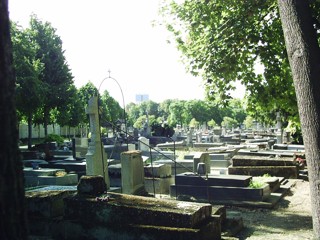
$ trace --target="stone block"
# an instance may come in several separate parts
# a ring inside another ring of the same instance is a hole
[[[26,167],[26,168],[23,169],[24,175],[25,176],[34,176],[32,177],[41,176],[57,176],[55,175],[59,172],[65,172],[65,170],[63,169],[57,169],[43,168],[35,169]]]
[[[177,173],[176,174],[193,171],[194,163],[194,161],[192,160],[188,160],[182,159],[184,160],[177,159],[175,163],[173,160],[165,159],[167,160],[160,160],[154,161],[154,163],[161,164],[170,164],[171,166],[172,172],[173,174]]]
[[[85,222],[90,223],[95,222],[96,224],[111,225],[118,225],[120,226],[133,224],[142,225],[148,225],[187,228],[193,228],[197,226],[212,215],[212,208],[210,204],[184,202],[180,201],[167,200],[136,196],[123,194],[109,193],[107,201],[100,201],[96,198],[89,197],[78,195],[70,197],[64,199],[65,203],[65,219],[70,220],[75,220],[80,219]]]
[[[57,176],[40,176],[38,177],[38,181],[39,185],[76,185],[78,182],[78,175],[76,174],[65,174],[67,175]]]
[[[249,186],[250,181],[252,178],[251,176],[229,175],[215,175],[209,174],[207,179],[205,176],[200,176],[196,174],[189,172],[190,173],[186,173],[178,174],[175,178],[175,184],[179,187],[180,185],[184,185],[205,186],[220,186],[241,187],[245,187]]]
[[[153,194],[154,194],[154,191],[157,194],[169,194],[170,185],[174,184],[174,178],[172,177],[168,177],[166,178],[145,178],[145,188],[148,193]]]
[[[266,184],[261,188],[238,187],[216,186],[206,186],[184,185],[170,185],[170,194],[172,197],[175,196],[184,195],[188,196],[197,200],[204,200],[212,202],[217,201],[224,201],[228,200],[241,201],[262,201],[266,199],[270,194],[270,188],[268,184]]]
[[[211,168],[226,168],[230,166],[231,165],[231,161],[229,160],[213,160],[209,161],[211,162]]]
[[[298,176],[298,168],[295,166],[232,166],[228,168],[229,175],[230,174],[240,175],[261,176],[267,174],[278,177],[283,177],[288,179],[293,178],[291,179],[296,179]]]
[[[297,162],[295,161],[293,157],[277,157],[259,156],[239,155],[237,155],[232,158],[232,164],[234,167],[241,166],[297,166]]]
[[[172,174],[171,165],[167,164],[150,164],[146,166],[144,166],[144,173],[145,177],[150,177],[163,178],[170,177]]]
[[[210,158],[209,153],[203,152],[198,152],[200,153],[195,153],[193,160],[193,172],[195,173],[197,172],[198,164],[200,163],[204,163],[206,167],[205,167],[207,175],[208,174],[209,174],[211,170],[210,169]]]
[[[143,162],[140,151],[127,151],[129,152],[125,152],[121,153],[121,175],[122,189],[122,193],[129,194],[135,194],[141,190],[144,186],[144,171]]]
[[[69,196],[74,194],[74,191],[32,191],[30,192],[26,192],[25,194],[27,213],[29,220],[33,218],[51,218],[55,217],[62,216],[64,212],[64,204],[63,199]]]
[[[81,177],[77,186],[78,195],[79,194],[83,194],[96,195],[101,194],[107,191],[107,187],[105,183],[105,181],[102,176],[90,176],[86,175]]]

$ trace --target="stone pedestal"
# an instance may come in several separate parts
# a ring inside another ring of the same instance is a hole
[[[209,153],[196,153],[193,158],[193,172],[196,173],[197,173],[198,165],[199,163],[203,163],[205,164],[206,174],[209,174],[210,172],[210,167],[211,169],[210,162],[210,158]]]
[[[129,151],[127,152],[123,152],[121,155],[121,173],[122,189],[122,193],[128,194],[132,194],[134,195],[144,191],[144,169],[142,156],[140,151]]]
[[[98,98],[95,96],[88,101],[88,105],[85,112],[89,115],[90,121],[91,141],[88,147],[88,151],[86,155],[86,175],[102,175],[109,190],[110,184],[108,173],[108,168],[107,157],[103,148],[100,135],[100,128],[98,108]]]
[[[150,142],[149,139],[148,139],[144,137],[141,137],[137,140],[139,140],[138,144],[140,152],[141,151],[148,151],[150,150],[149,143]]]

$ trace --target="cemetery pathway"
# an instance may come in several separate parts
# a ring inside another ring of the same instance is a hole
[[[240,239],[253,240],[263,240],[267,239],[278,240],[301,240],[312,239],[312,225],[311,210],[309,186],[309,182],[301,180],[297,180],[294,186],[290,190],[284,198],[282,198],[275,208],[271,210],[267,209],[259,209],[233,208],[229,210],[240,212],[243,219],[244,228],[236,237]]]

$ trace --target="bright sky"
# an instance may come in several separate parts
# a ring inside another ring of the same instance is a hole
[[[201,80],[186,73],[184,65],[179,61],[179,54],[174,45],[169,45],[167,41],[169,34],[164,28],[152,26],[152,20],[158,19],[158,0],[124,0],[120,1],[114,0],[93,0],[89,1],[79,0],[9,0],[10,19],[27,28],[32,13],[36,14],[39,19],[50,22],[53,27],[57,29],[57,34],[62,40],[66,58],[74,76],[75,85],[79,88],[90,81],[98,88],[104,78],[109,76],[108,70],[112,71],[110,76],[118,81],[124,93],[125,103],[135,102],[135,94],[148,94],[151,101],[160,102],[166,99],[204,99],[204,91],[201,85]],[[107,90],[117,100],[122,103],[121,91],[115,81],[111,79],[106,79],[101,86],[102,91]]]

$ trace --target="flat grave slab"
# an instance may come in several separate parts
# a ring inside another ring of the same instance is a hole
[[[289,179],[297,179],[299,171],[298,172],[298,167],[294,166],[232,166],[228,168],[229,175],[230,174],[240,175],[261,176],[262,176],[266,174],[272,175],[270,176],[283,177]]]
[[[208,174],[208,176],[200,176],[194,173],[190,172],[185,172],[187,173],[178,174],[175,178],[175,184],[180,186],[181,185],[207,186],[220,186],[241,187],[245,187],[249,186],[250,181],[252,178],[251,176],[231,175],[220,175]]]
[[[292,158],[294,157],[276,157],[260,156],[240,155],[235,155],[232,159],[232,165],[235,166],[297,166],[297,162]]]
[[[206,200],[210,202],[212,201],[221,200],[250,201],[262,201],[267,198],[270,194],[270,190],[269,185],[265,184],[264,187],[259,188],[239,187],[215,186],[205,186],[183,185],[170,185],[170,195],[173,196],[185,195],[189,196],[198,200]]]
[[[194,228],[212,215],[212,208],[210,204],[184,202],[180,201],[166,200],[144,197],[113,193],[108,193],[108,201],[99,201],[96,197],[80,195],[69,197],[64,199],[65,203],[65,219],[81,219],[90,222],[94,221],[101,224],[119,225],[129,225],[133,223],[141,225],[149,225],[173,227],[177,227]]]

